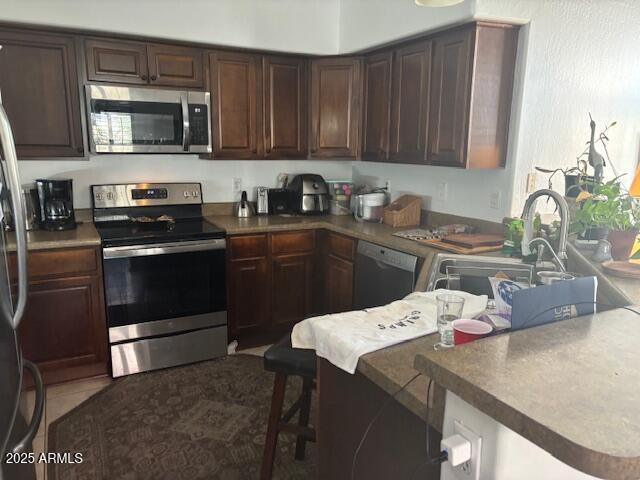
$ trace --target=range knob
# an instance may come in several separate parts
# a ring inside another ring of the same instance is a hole
[[[189,198],[191,195],[192,194],[188,191],[184,191],[183,194],[183,195],[185,198]]]
[[[199,192],[197,191],[193,191],[192,194],[193,197],[197,197],[199,196]]]

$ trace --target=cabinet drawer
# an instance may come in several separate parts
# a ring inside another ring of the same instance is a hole
[[[47,277],[61,275],[72,274],[80,272],[90,272],[98,270],[97,256],[95,248],[81,248],[79,249],[64,249],[44,251],[30,251],[28,255],[28,274],[30,278],[37,277]],[[9,257],[10,271],[17,271],[17,266],[15,254],[13,254]]]
[[[354,261],[356,250],[356,240],[348,237],[330,232],[328,235],[328,241],[329,253],[350,261]]]
[[[283,254],[303,252],[313,251],[315,247],[315,232],[311,230],[309,231],[290,232],[276,233],[271,235],[271,252],[274,254]]]
[[[233,236],[229,238],[228,246],[229,258],[233,260],[235,259],[252,258],[263,257],[267,256],[267,237],[266,233],[261,235]]]

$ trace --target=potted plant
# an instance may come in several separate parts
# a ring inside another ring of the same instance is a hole
[[[616,260],[627,260],[634,241],[638,233],[637,225],[640,218],[640,209],[637,200],[629,195],[623,188],[619,181],[619,176],[612,180],[594,185],[593,193],[582,191],[576,199],[580,204],[580,208],[576,211],[572,226],[572,231],[582,235],[588,230],[599,229],[608,232],[607,237],[612,247],[612,257]]]

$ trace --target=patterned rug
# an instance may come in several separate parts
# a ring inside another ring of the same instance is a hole
[[[82,452],[83,462],[75,464],[48,464],[47,480],[190,480],[211,479],[230,480],[259,478],[268,414],[271,400],[273,375],[264,371],[261,358],[247,355],[232,355],[221,359],[175,368],[129,376],[119,379],[50,425],[48,452]],[[315,477],[316,445],[308,442],[305,461],[294,461],[295,436],[280,435],[273,479],[309,479]],[[299,394],[302,383],[292,378],[288,383],[286,410]]]

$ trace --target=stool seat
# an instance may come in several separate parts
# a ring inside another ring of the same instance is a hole
[[[316,355],[315,350],[292,348],[291,343],[290,336],[288,335],[270,347],[264,354],[264,367],[267,371],[311,378],[315,378],[316,374]]]

